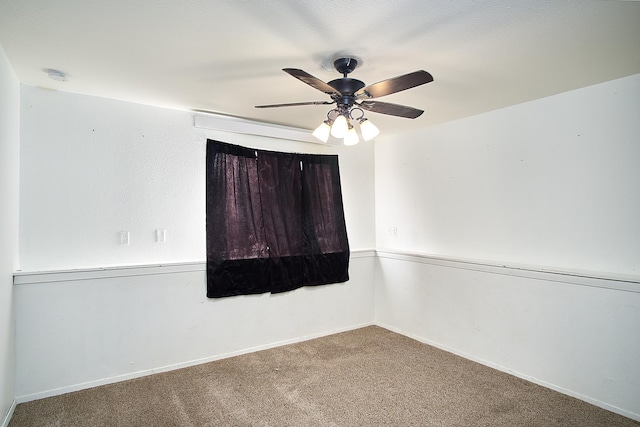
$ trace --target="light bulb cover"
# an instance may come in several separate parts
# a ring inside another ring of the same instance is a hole
[[[368,119],[364,118],[360,120],[360,129],[364,140],[369,141],[377,136],[380,132],[378,128],[371,122]]]
[[[321,141],[325,143],[328,141],[331,129],[331,124],[329,120],[323,122],[313,131],[312,135]]]
[[[344,137],[344,145],[347,146],[351,146],[355,145],[359,143],[359,138],[354,127],[350,127]]]
[[[345,116],[341,114],[337,116],[331,128],[331,135],[336,138],[343,138],[347,133],[349,129],[349,125]]]

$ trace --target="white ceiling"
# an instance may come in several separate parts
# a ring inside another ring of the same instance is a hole
[[[271,109],[254,109],[258,104],[328,100],[328,96],[281,72],[282,67],[300,68],[327,82],[341,75],[327,67],[330,58],[343,51],[361,58],[364,63],[351,76],[368,84],[421,69],[432,73],[434,82],[378,100],[425,109],[425,114],[414,120],[367,113],[385,134],[432,125],[633,74],[640,73],[640,1],[567,0],[351,0],[0,0],[0,41],[20,81],[25,84],[173,108],[210,111],[257,120],[312,129],[324,118],[330,106],[308,106]],[[49,80],[44,70],[51,68],[69,73],[68,82]]]

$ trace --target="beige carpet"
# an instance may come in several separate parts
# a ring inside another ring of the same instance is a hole
[[[523,380],[470,361],[378,327],[368,327],[357,330],[169,372],[17,405],[10,427],[45,426],[510,426],[639,426],[640,423]]]

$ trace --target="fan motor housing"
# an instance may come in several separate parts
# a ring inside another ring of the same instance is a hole
[[[359,80],[350,78],[340,78],[328,82],[327,84],[332,87],[338,91],[343,95],[352,95],[359,90],[365,87],[365,83]]]

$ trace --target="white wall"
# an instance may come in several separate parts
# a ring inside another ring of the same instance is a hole
[[[32,398],[161,369],[357,326],[375,320],[383,325],[629,415],[640,414],[633,397],[639,395],[640,303],[637,298],[640,224],[638,152],[640,75],[622,79],[393,138],[379,138],[375,145],[375,218],[371,143],[348,150],[328,148],[339,153],[351,249],[372,248],[374,219],[378,245],[393,251],[376,265],[369,254],[354,258],[350,283],[288,293],[217,300],[204,299],[203,271],[171,271],[200,263],[155,268],[152,273],[139,275],[122,268],[78,272],[17,275],[23,283],[16,287],[17,396]],[[189,113],[23,87],[22,100],[20,251],[22,269],[28,271],[204,260],[204,131],[194,131]],[[402,257],[398,252],[417,252],[566,271],[589,271],[630,281],[580,278],[578,284],[557,278],[563,275],[520,276],[517,268],[487,271],[475,264],[439,265],[431,257]],[[256,147],[302,151],[325,150],[319,146],[207,131],[209,137]],[[153,243],[153,229],[166,227],[169,239],[163,246]],[[116,243],[119,230],[131,231],[132,245],[123,248]],[[397,238],[386,230],[397,226]],[[374,304],[371,282],[376,284]]]
[[[26,271],[198,261],[205,260],[205,137],[258,148],[305,152],[335,153],[339,155],[348,233],[352,249],[369,249],[375,245],[374,229],[373,144],[362,144],[354,150],[243,135],[194,129],[192,113],[158,108],[95,97],[65,93],[23,86],[22,97],[20,257],[22,270]],[[166,228],[167,241],[163,244],[154,243],[154,229]],[[130,246],[119,245],[119,231],[130,231]]]
[[[17,375],[16,396],[22,401],[109,382],[369,324],[373,322],[374,254],[370,249],[375,244],[374,229],[373,146],[366,143],[350,149],[197,129],[193,128],[193,114],[81,95],[57,92],[22,86],[22,135],[20,252],[22,272],[17,274],[15,290]],[[278,295],[261,295],[210,300],[206,298],[205,265],[205,137],[252,147],[287,151],[337,153],[339,157],[347,226],[352,254],[349,283],[306,288]],[[166,228],[168,241],[161,245],[154,242],[154,229]],[[130,231],[130,246],[118,245],[118,231]]]
[[[376,223],[378,247],[390,248],[380,259],[376,283],[376,321],[398,331],[640,420],[640,257],[640,75],[629,77],[377,142],[376,147]],[[397,238],[388,232],[388,227],[397,227]],[[401,255],[421,253],[432,256]]]
[[[14,399],[14,380],[15,376],[14,341],[13,278],[13,273],[18,267],[19,175],[19,126],[20,96],[19,83],[2,47],[0,46],[0,204],[0,344],[0,425],[11,410]]]
[[[562,270],[580,270],[636,276],[640,275],[640,166],[640,74],[613,81],[410,133],[376,141],[376,185],[377,247],[464,258],[533,265]],[[387,230],[389,226],[396,226],[398,235],[395,239]]]
[[[347,283],[303,288],[281,294],[267,294],[217,299],[206,299],[206,266],[200,263],[167,267],[121,268],[46,274],[24,274],[16,277],[16,339],[17,369],[16,395],[21,402],[193,364],[372,324],[374,301],[374,258],[372,250],[352,257],[350,265],[350,279]]]
[[[516,375],[635,419],[640,420],[640,333],[640,281],[633,283],[507,268],[480,266],[463,262],[451,262],[416,256],[404,256],[393,253],[380,256],[376,284],[376,323],[468,358]]]

